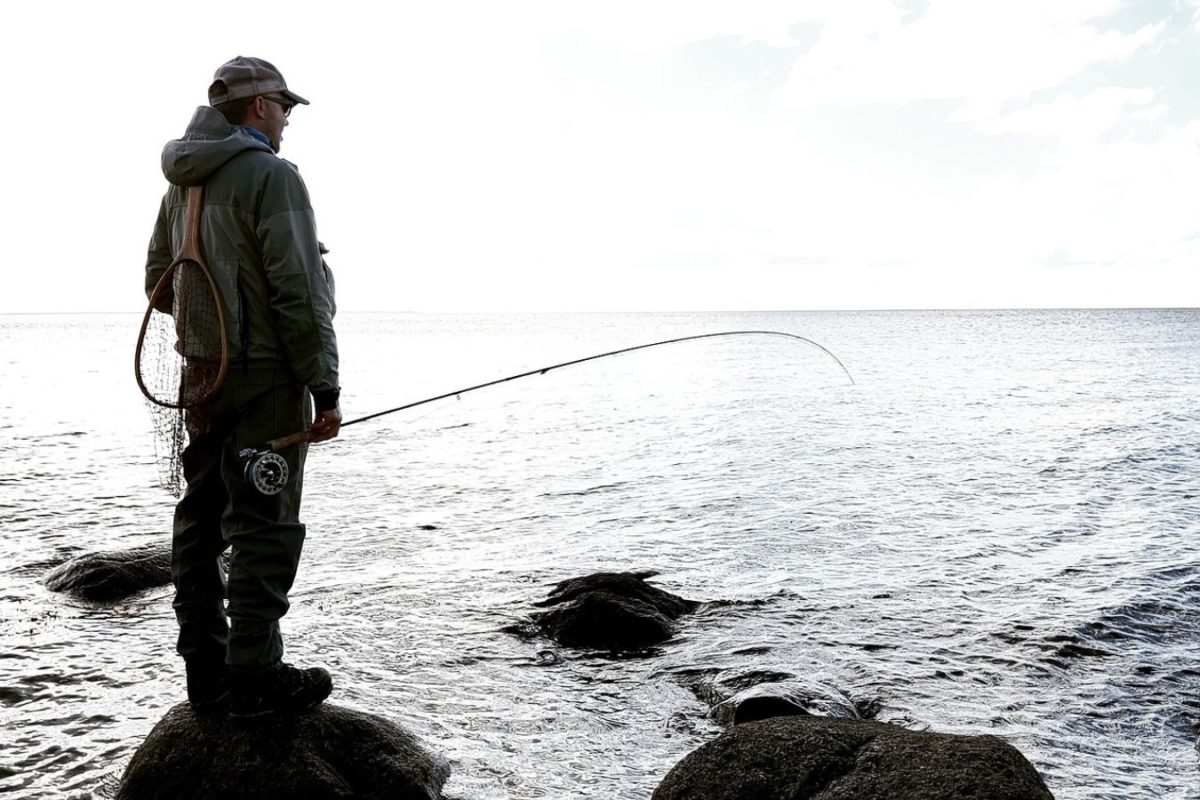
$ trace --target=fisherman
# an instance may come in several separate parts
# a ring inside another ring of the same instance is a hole
[[[299,669],[284,663],[279,621],[289,608],[288,594],[296,574],[306,530],[299,518],[306,445],[294,445],[281,452],[293,477],[278,495],[261,495],[246,481],[238,451],[311,426],[312,443],[336,438],[341,423],[332,277],[324,261],[307,190],[294,165],[277,157],[292,108],[309,101],[289,90],[279,70],[264,60],[239,56],[218,68],[208,91],[210,106],[198,107],[183,137],[166,144],[161,163],[170,186],[162,202],[149,249],[145,276],[148,296],[183,241],[186,186],[204,184],[204,202],[200,230],[201,248],[223,298],[231,360],[228,376],[215,397],[186,413],[188,443],[181,456],[186,490],[175,508],[172,547],[174,607],[179,625],[177,651],[185,659],[188,698],[195,711],[227,710],[236,717],[298,712],[321,703],[332,691],[331,675],[322,668]],[[219,559],[226,547],[231,549],[227,580]]]

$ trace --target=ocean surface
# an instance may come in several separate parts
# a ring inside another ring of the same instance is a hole
[[[856,382],[816,347],[777,337],[729,337],[657,348],[526,378],[349,427],[337,441],[312,448],[305,480],[306,551],[284,626],[289,661],[328,666],[337,682],[332,702],[381,714],[415,731],[453,763],[448,795],[459,800],[578,798],[645,800],[675,762],[720,732],[680,677],[698,669],[787,671],[880,708],[878,719],[944,732],[999,735],[1025,753],[1059,799],[1200,798],[1196,743],[1200,716],[1200,310],[1115,310],[703,314],[467,315],[345,314],[337,319],[347,419],[580,356],[670,337],[735,329],[775,329],[811,338],[838,355]],[[51,593],[40,583],[49,565],[77,553],[167,542],[174,499],[158,487],[150,420],[131,373],[139,315],[0,316],[0,793],[20,797],[109,797],[133,752],[155,722],[185,695],[168,587],[113,604],[90,604]],[[658,570],[657,585],[706,604],[665,646],[631,658],[570,650],[504,633],[560,580],[599,570]]]

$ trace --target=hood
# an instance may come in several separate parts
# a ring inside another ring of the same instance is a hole
[[[195,112],[182,138],[170,141],[164,148],[162,155],[162,170],[169,183],[180,186],[189,186],[203,183],[231,158],[247,150],[258,150],[274,153],[269,146],[242,130],[229,124],[221,113],[209,106],[200,106]]]

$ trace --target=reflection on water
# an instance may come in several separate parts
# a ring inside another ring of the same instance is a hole
[[[821,353],[774,339],[717,340],[649,351],[518,381],[349,428],[339,441],[314,449],[306,477],[307,548],[285,627],[290,660],[328,665],[337,680],[335,702],[383,714],[415,730],[454,762],[449,794],[457,798],[646,798],[673,764],[718,731],[678,674],[695,669],[772,669],[799,674],[883,706],[879,718],[951,732],[1000,734],[1032,759],[1058,798],[1180,798],[1194,787],[1200,618],[1195,477],[1200,470],[1200,345],[1197,312],[929,313],[483,317],[348,315],[340,321],[348,418],[573,357],[658,338],[732,328],[776,328],[809,336],[834,351],[855,375],[855,387]],[[0,571],[0,790],[34,798],[107,791],[148,729],[184,694],[167,588],[112,606],[91,606],[49,594],[38,584],[43,564],[73,553],[165,541],[172,500],[157,489],[148,424],[130,373],[134,316],[49,317],[0,317],[0,361],[17,391],[0,397]],[[501,634],[558,580],[600,569],[648,569],[671,592],[714,603],[684,622],[678,639],[643,658],[613,659]]]

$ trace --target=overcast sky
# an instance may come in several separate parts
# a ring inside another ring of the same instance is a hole
[[[312,105],[294,111],[281,153],[302,168],[338,281],[339,310],[475,311],[1200,306],[1200,0],[831,0],[784,2],[516,2],[309,3],[25,3],[6,6],[0,36],[5,105],[0,192],[6,279],[0,312],[141,310],[145,249],[165,182],[158,162],[163,143],[181,135],[220,63],[238,54],[268,58]]]

